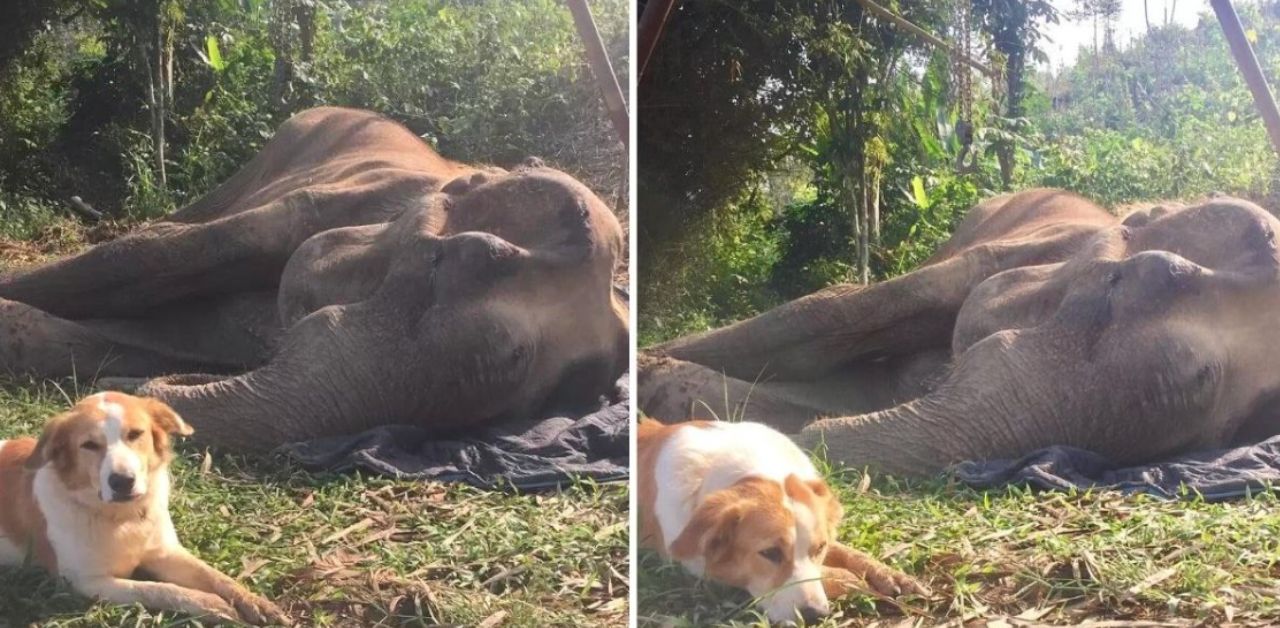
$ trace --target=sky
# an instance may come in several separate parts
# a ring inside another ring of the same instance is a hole
[[[1074,62],[1080,47],[1093,47],[1093,20],[1073,21],[1066,19],[1065,14],[1076,6],[1075,0],[1052,0],[1053,4],[1063,16],[1059,23],[1049,26],[1047,34],[1051,42],[1046,42],[1043,48],[1050,59],[1051,68],[1057,69]],[[1207,0],[1145,0],[1153,27],[1163,22],[1166,11],[1173,10],[1171,20],[1188,27],[1195,26],[1200,14],[1206,12],[1212,13]],[[1146,28],[1143,5],[1143,0],[1122,0],[1123,11],[1115,29],[1117,42],[1122,48],[1136,35],[1142,33]]]

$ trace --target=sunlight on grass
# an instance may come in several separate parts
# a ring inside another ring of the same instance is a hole
[[[906,482],[880,476],[867,483],[861,472],[847,470],[827,473],[847,512],[838,537],[929,583],[935,597],[909,604],[922,609],[924,626],[944,618],[968,621],[1016,618],[1027,622],[1077,623],[1090,619],[1219,624],[1228,621],[1267,623],[1280,619],[1280,590],[1274,582],[1280,571],[1280,511],[1274,493],[1222,505],[1193,501],[1172,502],[1107,493],[1039,493],[1015,487],[1002,492],[980,492],[940,480],[928,482]],[[640,626],[753,625],[761,618],[746,606],[747,594],[696,579],[648,551],[639,556],[638,613]],[[861,597],[841,600],[824,626],[891,624],[905,619],[900,609]]]

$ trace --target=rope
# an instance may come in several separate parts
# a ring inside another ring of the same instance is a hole
[[[955,44],[952,49],[952,69],[957,100],[959,104],[958,118],[955,130],[961,144],[955,166],[958,173],[962,174],[977,171],[977,154],[971,152],[975,129],[973,121],[973,87],[971,70],[965,59],[970,58],[971,48],[970,1],[966,0],[957,0],[955,25],[957,30]],[[970,156],[969,164],[964,163],[966,156]]]

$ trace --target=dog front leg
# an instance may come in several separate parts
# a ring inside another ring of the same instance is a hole
[[[839,597],[852,590],[867,589],[878,594],[896,597],[903,594],[928,595],[928,589],[907,574],[888,566],[871,556],[838,543],[832,543],[824,561],[824,583],[829,597]]]
[[[291,626],[291,620],[274,604],[250,591],[237,582],[201,560],[182,548],[166,550],[143,561],[142,567],[163,581],[170,582],[186,587],[212,593],[233,605],[243,620],[249,623],[259,625],[271,623]]]
[[[173,583],[137,581],[103,576],[101,577],[73,578],[74,587],[82,593],[111,603],[125,605],[137,603],[151,610],[180,612],[197,617],[215,618],[222,621],[238,621],[237,612],[222,598],[214,594],[180,586]]]

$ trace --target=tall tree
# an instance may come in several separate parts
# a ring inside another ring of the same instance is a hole
[[[1038,46],[1043,36],[1042,28],[1047,24],[1058,22],[1058,13],[1049,0],[972,0],[974,16],[981,29],[990,36],[995,47],[1005,59],[1004,118],[1013,120],[1025,116],[1024,102],[1027,61],[1034,56],[1044,57]],[[1015,147],[1008,140],[995,143],[995,148],[1000,167],[1003,187],[1011,188],[1015,164]]]

